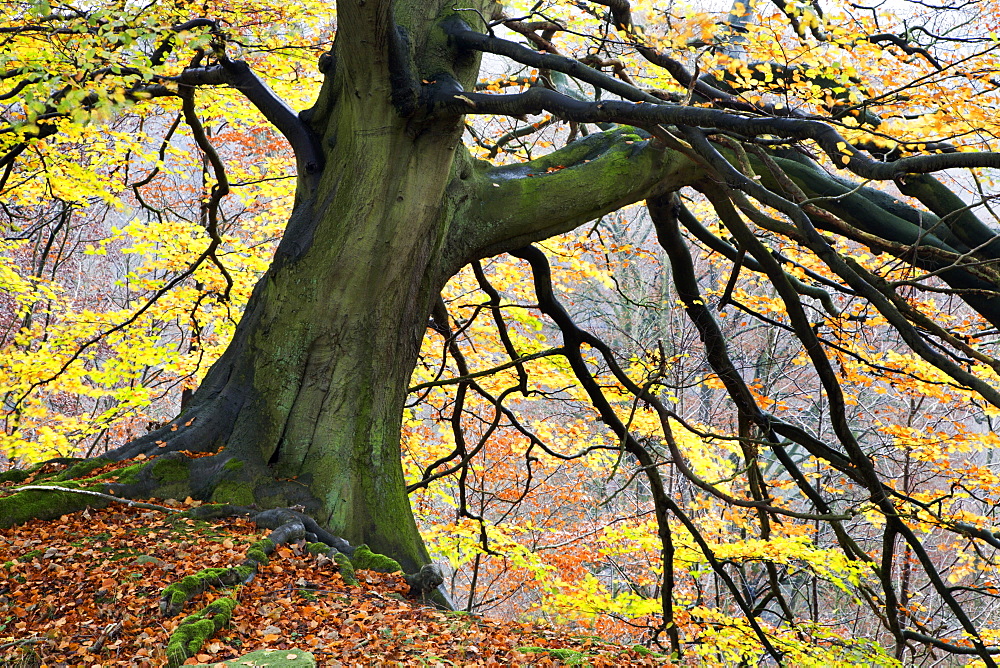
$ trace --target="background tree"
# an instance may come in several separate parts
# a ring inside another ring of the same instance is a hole
[[[136,325],[184,286],[191,320],[172,338],[152,325],[147,352],[177,342],[200,355],[200,310],[247,302],[230,341],[176,419],[104,455],[117,461],[143,454],[184,463],[186,491],[199,498],[274,506],[301,504],[333,532],[391,554],[409,571],[429,560],[410,510],[398,444],[406,394],[446,387],[455,448],[435,458],[413,457],[423,472],[411,492],[447,474],[457,476],[457,514],[487,527],[468,500],[473,462],[500,429],[557,459],[576,455],[553,449],[522,421],[519,394],[584,399],[611,434],[582,449],[611,452],[604,465],[645,479],[637,499],[652,510],[662,571],[657,575],[662,618],[654,629],[677,654],[724,634],[709,650],[747,659],[856,651],[840,636],[827,643],[818,580],[868,604],[898,660],[916,643],[994,663],[993,630],[981,622],[994,591],[993,479],[983,455],[960,457],[947,448],[987,451],[994,441],[973,422],[1000,406],[989,334],[1000,324],[995,267],[1000,246],[977,212],[991,215],[989,173],[1000,161],[992,151],[995,48],[990,8],[938,7],[929,18],[868,15],[798,3],[734,8],[729,19],[614,3],[499,8],[494,3],[338,2],[334,43],[319,61],[324,80],[311,109],[295,114],[254,70],[292,81],[327,15],[307,6],[299,35],[272,30],[254,11],[280,19],[280,9],[117,6],[100,10],[41,3],[5,5],[4,99],[10,100],[0,167],[16,241],[24,240],[25,212],[44,205],[69,217],[75,202],[102,195],[104,146],[84,143],[84,157],[53,148],[126,109],[174,112],[143,127],[166,135],[155,150],[116,137],[117,165],[145,168],[141,177],[123,176],[138,205],[182,127],[201,162],[187,227],[162,240],[178,210],[152,204],[147,239],[195,248],[190,264],[156,266],[140,306],[90,333],[68,328],[60,348],[44,347],[50,369],[10,374],[5,399],[11,429],[23,449],[36,436],[19,432],[32,401],[59,378],[100,384],[94,351]],[[700,341],[705,391],[724,391],[731,409],[705,412],[701,426],[670,404],[685,385],[672,371],[690,351],[661,343],[622,361],[598,335],[577,323],[554,290],[551,262],[534,244],[644,199],[678,299]],[[290,144],[297,165],[294,204],[272,262],[251,293],[240,296],[230,254],[248,274],[255,268],[254,236],[225,235],[239,207],[268,206],[235,197],[231,167],[216,145],[235,100],[235,90]],[[442,288],[468,263],[485,301],[474,310],[492,317],[502,359],[475,359],[460,346],[473,321]],[[478,261],[507,252],[532,274],[525,317],[508,325],[511,308]],[[11,276],[14,346],[38,353],[35,314],[47,297],[44,280]],[[731,304],[769,329],[753,364],[738,364],[748,336],[729,341],[715,314]],[[428,322],[452,363],[410,385]],[[466,122],[474,116],[524,117],[546,113],[541,123],[512,126],[494,141]],[[777,352],[779,345],[805,369],[788,377],[789,400],[765,373]],[[177,493],[177,481],[157,477],[155,461],[140,482],[111,488],[118,494]],[[674,474],[725,514],[712,526],[672,487]],[[482,52],[529,69],[476,86]],[[714,256],[721,285],[701,285],[686,235]],[[853,408],[868,387],[895,393],[877,421]],[[918,399],[960,406],[934,435]],[[484,425],[474,441],[465,437],[466,396],[475,395]],[[559,339],[530,353],[519,337],[535,326]],[[561,124],[567,130],[550,149],[536,131]],[[715,579],[710,605],[701,581],[703,567]],[[957,551],[957,563],[934,558],[937,546]],[[878,60],[880,77],[864,76],[865,64]],[[945,312],[931,294],[954,295]],[[214,94],[223,101],[200,110],[199,101]],[[480,378],[504,370],[493,388]],[[945,170],[983,170],[966,178]],[[220,127],[205,126],[208,109]],[[127,409],[127,391],[113,405]]]

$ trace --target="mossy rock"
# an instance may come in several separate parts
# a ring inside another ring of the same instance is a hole
[[[375,553],[370,550],[367,545],[362,544],[358,546],[350,559],[355,570],[370,570],[383,573],[393,573],[403,571],[398,562],[387,556]]]

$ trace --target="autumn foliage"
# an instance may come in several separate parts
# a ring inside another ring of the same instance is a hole
[[[738,665],[782,660],[789,665],[926,665],[949,655],[992,665],[1000,644],[997,622],[1000,372],[996,351],[1000,281],[995,198],[999,6],[911,3],[878,9],[777,1],[707,10],[696,3],[509,3],[490,23],[497,36],[522,44],[521,62],[484,66],[474,94],[516,95],[542,89],[588,105],[588,113],[482,114],[467,95],[465,144],[471,156],[539,180],[578,166],[543,162],[546,155],[605,129],[600,101],[624,97],[552,57],[561,56],[635,92],[636,106],[729,113],[734,121],[618,124],[628,145],[658,147],[684,156],[701,175],[675,191],[650,194],[646,209],[632,203],[526,251],[479,259],[452,277],[432,314],[403,412],[403,464],[414,512],[432,556],[446,565],[455,606],[480,617],[446,616],[396,600],[399,581],[374,574],[352,589],[290,547],[238,595],[243,606],[198,660],[208,661],[258,647],[304,648],[348,665],[378,652],[403,663],[429,657],[458,664],[527,661],[524,646],[570,648],[595,665],[653,662],[646,654],[522,626],[537,619],[630,645],[641,641],[692,665]],[[296,157],[270,122],[231,87],[190,80],[192,68],[224,52],[246,63],[296,110],[312,105],[323,81],[316,64],[332,45],[337,19],[325,3],[219,2],[88,7],[2,0],[0,211],[0,452],[10,467],[108,451],[173,419],[228,344],[257,279],[267,268],[295,201]],[[4,531],[1,547],[0,642],[22,643],[51,663],[150,664],[171,629],[140,612],[159,585],[209,563],[227,562],[256,535],[239,521],[189,528],[199,536],[174,542],[180,527],[156,513],[111,508]],[[819,124],[838,135],[808,133],[785,123]],[[742,130],[762,118],[767,130]]]

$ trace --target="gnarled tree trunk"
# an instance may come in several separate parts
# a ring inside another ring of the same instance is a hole
[[[453,48],[440,25],[449,12],[442,2],[396,2],[394,16],[389,15],[390,2],[338,3],[338,35],[320,98],[306,118],[322,165],[301,163],[296,206],[274,262],[256,288],[229,349],[213,367],[181,416],[166,427],[115,452],[116,457],[167,450],[207,450],[225,446],[217,456],[200,460],[191,480],[193,493],[206,498],[270,506],[301,503],[334,533],[393,557],[410,573],[428,560],[406,497],[399,448],[402,406],[432,306],[446,280],[466,262],[550,236],[641,198],[665,177],[677,188],[677,168],[686,164],[627,131],[594,136],[528,165],[504,168],[473,160],[460,142],[464,117],[420,103],[418,82],[453,81],[471,89],[478,71],[478,56]]]

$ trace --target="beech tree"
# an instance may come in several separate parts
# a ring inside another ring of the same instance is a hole
[[[271,264],[254,287],[230,342],[174,420],[101,456],[117,462],[143,455],[152,460],[133,481],[101,487],[119,497],[178,495],[261,508],[300,506],[329,532],[395,558],[410,573],[430,561],[410,509],[399,450],[403,407],[426,332],[441,336],[450,355],[461,356],[441,290],[464,266],[508,252],[528,269],[537,309],[561,334],[561,346],[526,356],[504,340],[508,360],[492,371],[515,369],[518,382],[501,397],[486,394],[464,360],[454,382],[487,396],[503,419],[506,394],[531,391],[528,361],[559,355],[650,492],[663,566],[661,635],[676,654],[685,651],[675,604],[675,536],[690,536],[763,653],[778,662],[791,652],[774,628],[801,628],[779,567],[763,556],[760,591],[751,591],[664,485],[665,466],[732,511],[751,518],[759,539],[768,542],[785,522],[827,525],[835,549],[873,579],[857,583],[859,599],[874,609],[898,659],[919,644],[995,664],[996,636],[980,616],[984,597],[995,596],[994,485],[951,477],[942,497],[899,487],[863,443],[844,391],[846,362],[859,361],[893,383],[905,377],[943,386],[987,414],[1000,408],[999,363],[983,338],[1000,326],[1000,240],[979,215],[992,215],[991,170],[1000,166],[995,147],[995,40],[990,10],[935,6],[932,18],[853,15],[854,9],[775,1],[772,8],[737,5],[725,20],[614,0],[505,8],[486,1],[345,0],[336,4],[336,40],[318,61],[323,83],[311,108],[296,112],[250,66],[254,45],[227,18],[226,7],[152,9],[126,2],[111,10],[50,3],[7,4],[1,98],[9,102],[2,137],[0,188],[17,188],[36,148],[78,125],[103,121],[124,109],[175,99],[206,171],[205,246],[194,265],[167,282],[157,297],[207,266],[230,288],[219,221],[231,188],[226,164],[199,116],[199,96],[207,90],[230,89],[263,116],[294,150],[297,173],[294,205]],[[646,204],[678,298],[701,340],[701,351],[734,410],[734,428],[707,435],[674,411],[659,389],[668,363],[662,354],[642,378],[629,373],[602,340],[573,321],[554,289],[549,261],[536,244],[640,201]],[[793,336],[823,401],[818,430],[773,408],[735,364],[717,315],[747,272],[765,279],[784,312],[760,320]],[[684,430],[739,444],[734,487],[699,475],[674,433]],[[882,325],[905,345],[906,363],[862,357],[847,344],[850,322]],[[968,581],[952,579],[927,546],[930,534],[960,536],[984,567]],[[571,129],[567,139],[531,158],[498,159],[507,144],[557,122]],[[6,522],[82,506],[93,500],[68,495],[47,509],[31,489],[2,500]],[[907,608],[908,585],[897,560],[903,551],[939,605],[933,624]],[[700,283],[691,243],[724,260],[730,278],[714,305]],[[491,144],[475,130],[483,117],[541,117]],[[461,444],[413,487],[465,466],[472,454]],[[655,446],[632,429],[635,405],[648,410],[660,429]],[[844,480],[841,491],[823,486],[803,463],[807,461]],[[965,319],[943,315],[928,294],[949,296]],[[12,410],[47,377],[5,397]],[[59,46],[56,58],[33,60],[41,41]],[[609,382],[631,398],[628,406],[609,398]],[[500,294],[489,303],[503,331]],[[163,474],[162,461],[184,469],[181,477]],[[481,82],[485,53],[495,82]],[[77,352],[59,361],[62,371],[81,360]]]

